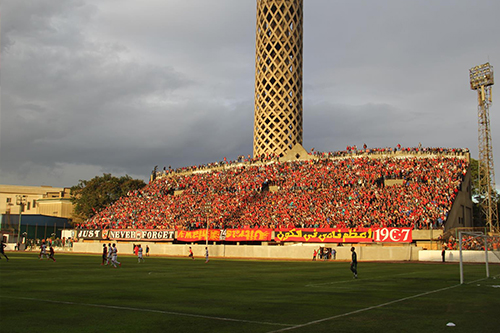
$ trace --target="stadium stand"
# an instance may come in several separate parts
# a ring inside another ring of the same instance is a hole
[[[485,243],[483,238],[479,237],[474,237],[470,235],[462,235],[462,248],[465,250],[485,250]],[[447,250],[459,250],[459,239],[457,239],[451,235],[450,236],[440,240]],[[488,246],[488,251],[498,251],[500,248],[500,236],[487,236]]]
[[[175,169],[169,168],[157,173],[152,181],[143,189],[129,193],[79,226],[90,229],[132,228],[190,230],[209,227],[215,229],[238,228],[327,227],[411,227],[415,229],[442,228],[445,224],[450,210],[467,172],[468,164],[468,149],[423,148],[403,148],[359,149],[349,146],[344,152],[313,152],[310,160],[282,161],[276,156],[265,156],[255,159],[240,157],[234,161],[223,161],[206,165]]]

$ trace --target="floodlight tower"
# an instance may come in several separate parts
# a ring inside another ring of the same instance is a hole
[[[478,95],[478,136],[479,156],[478,165],[479,163],[478,178],[479,178],[478,187],[481,209],[486,218],[486,224],[490,231],[499,231],[498,216],[498,210],[496,200],[496,192],[494,166],[493,159],[492,144],[489,115],[489,107],[492,102],[491,87],[494,83],[493,68],[488,62],[474,67],[469,70],[470,76],[470,85],[472,90],[476,90]]]

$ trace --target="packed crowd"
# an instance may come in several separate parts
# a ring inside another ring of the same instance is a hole
[[[362,150],[355,145],[351,146],[347,146],[345,150],[338,151],[322,152],[315,151],[312,147],[310,154],[315,157],[319,158],[350,157],[364,155],[392,155],[400,153],[405,153],[429,155],[433,154],[465,156],[465,154],[469,153],[469,149],[465,148],[422,147],[420,144],[416,147],[402,147],[399,143],[396,147],[374,148],[368,148],[367,144],[364,144]],[[233,160],[229,160],[225,157],[220,161],[204,164],[177,168],[165,167],[161,170],[158,170],[157,166],[153,169],[154,178],[164,177],[172,174],[187,173],[197,171],[236,167],[244,164],[251,165],[259,163],[279,162],[280,156],[272,153],[254,157],[242,155]]]
[[[485,244],[484,237],[475,237],[471,235],[462,235],[462,249],[467,250],[480,250],[485,251]],[[488,251],[500,251],[500,236],[488,236],[487,239],[488,247]],[[454,237],[455,236],[451,236],[446,240],[442,241],[446,249],[451,250],[459,250],[459,240]]]
[[[216,228],[349,227],[385,227],[438,228],[444,224],[469,166],[465,158],[455,155],[448,155],[447,151],[423,157],[412,154],[377,157],[361,155],[348,158],[324,158],[307,161],[273,162],[245,165],[228,168],[178,174],[174,172],[167,177],[158,178],[143,189],[131,192],[81,225],[82,228],[127,228],[192,230],[205,227]],[[397,183],[386,187],[385,179],[398,179]]]

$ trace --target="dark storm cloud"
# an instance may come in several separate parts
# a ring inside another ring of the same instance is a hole
[[[154,110],[150,104],[157,100],[167,99],[172,92],[191,83],[182,75],[170,67],[140,62],[136,59],[128,59],[127,49],[117,44],[96,42],[78,33],[67,33],[74,29],[72,20],[60,20],[60,17],[77,17],[72,6],[58,6],[49,1],[43,11],[36,12],[38,8],[24,11],[25,15],[12,16],[8,19],[17,19],[17,25],[11,22],[4,33],[16,41],[5,48],[3,53],[2,148],[2,171],[11,173],[22,165],[24,172],[34,172],[29,168],[52,167],[61,162],[100,165],[107,168],[130,160],[155,138],[149,132],[156,122],[167,122],[169,110]],[[86,10],[82,10],[83,14],[76,20],[84,24],[92,19]],[[118,154],[126,145],[128,159],[120,158]],[[25,162],[27,158],[35,162],[31,166]],[[81,40],[77,43],[69,40],[74,38]],[[73,5],[84,5],[81,1]],[[63,9],[70,11],[67,16]],[[25,26],[23,22],[32,22]],[[138,144],[142,140],[144,147]]]
[[[337,104],[323,103],[309,105],[307,116],[304,122],[305,141],[317,151],[329,151],[344,150],[348,145],[362,147],[365,143],[369,148],[380,147],[394,147],[399,144],[408,147],[415,147],[421,144],[425,147],[451,147],[455,148],[466,147],[467,143],[476,139],[476,132],[457,135],[444,135],[440,133],[457,133],[461,130],[456,123],[450,123],[445,115],[426,115],[422,112],[418,113],[409,113],[388,104],[368,104],[356,106]],[[434,139],[439,136],[439,140]]]
[[[2,99],[0,134],[0,184],[70,186],[104,172],[129,175],[146,179],[153,167],[195,165],[252,154],[255,35],[255,0],[147,0],[38,0],[28,1],[6,0],[1,3]],[[496,15],[500,10],[499,1],[346,1],[304,0],[304,148],[326,151],[344,149],[348,145],[383,147],[396,145],[415,146],[421,143],[426,146],[469,147],[477,157],[477,118],[475,93],[468,87],[468,68],[485,62],[500,63],[500,46],[496,41],[500,28]],[[499,127],[493,104],[491,124],[496,155],[500,159],[500,148],[496,140]]]
[[[304,144],[314,146],[320,150],[345,149],[346,145],[393,146],[399,143],[406,146],[415,146],[421,143],[426,146],[467,147],[471,149],[473,157],[477,159],[477,128],[476,93],[470,90],[468,82],[468,68],[489,61],[494,65],[500,54],[500,45],[494,41],[500,32],[500,27],[495,13],[500,10],[500,3],[493,1],[439,1],[427,2],[405,1],[354,1],[344,2],[310,1],[305,3],[305,24],[304,67]],[[500,129],[498,117],[491,111],[491,125],[493,136],[493,146],[499,154],[500,148],[495,142]],[[313,22],[306,20],[313,17]]]

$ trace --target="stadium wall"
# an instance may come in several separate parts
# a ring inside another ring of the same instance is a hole
[[[260,259],[268,259],[311,260],[314,250],[326,244],[298,244],[282,246],[250,245],[208,245],[210,257],[233,258]],[[412,245],[394,246],[386,246],[376,245],[374,246],[355,246],[359,260],[368,261],[416,261],[419,257],[418,253],[423,248]],[[204,253],[205,245],[199,244],[174,244],[142,243],[142,247],[149,246],[151,255],[173,256],[182,257],[187,256],[189,247],[192,247],[195,257],[204,257]],[[102,243],[98,242],[78,242],[73,245],[73,252],[92,253],[102,253]],[[350,261],[351,257],[350,246],[330,246],[337,251],[336,259]],[[133,254],[133,243],[118,242],[117,247],[120,254]]]
[[[485,263],[485,252],[481,251],[471,251],[463,250],[463,261],[470,263]],[[423,261],[442,262],[441,250],[430,250],[426,251],[419,251],[418,261]],[[456,250],[450,250],[445,252],[445,262],[459,262],[460,251]],[[489,263],[500,263],[500,259],[492,253],[489,253],[488,258]]]
[[[423,229],[421,230],[412,230],[412,239],[415,241],[421,241],[425,240],[426,241],[435,240],[444,234],[442,229],[433,229],[425,230],[427,229]]]

